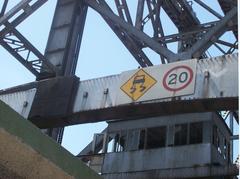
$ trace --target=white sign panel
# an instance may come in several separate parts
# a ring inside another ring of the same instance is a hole
[[[196,70],[197,60],[195,59],[190,60],[161,65],[150,67],[129,71],[123,72],[121,75],[121,80],[116,102],[117,105],[135,102],[147,101],[149,100],[160,99],[179,96],[185,95],[189,95],[194,93],[195,86]]]

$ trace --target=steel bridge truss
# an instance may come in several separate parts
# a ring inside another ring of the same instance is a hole
[[[11,54],[23,65],[32,73],[39,79],[51,77],[55,76],[55,67],[50,63],[47,60],[42,53],[29,42],[15,27],[23,21],[46,2],[46,0],[39,0],[32,3],[31,0],[24,0],[17,4],[16,6],[6,13],[4,13],[8,4],[8,0],[5,0],[1,11],[0,26],[2,30],[0,32],[0,44]]]
[[[64,54],[69,54],[71,43],[66,42],[64,46],[57,49],[52,46],[50,47],[52,41],[50,37],[56,36],[61,31],[66,33],[75,32],[74,37],[82,36],[84,23],[88,6],[92,8],[99,13],[137,61],[141,67],[151,66],[153,64],[142,49],[149,48],[156,52],[161,57],[161,63],[173,62],[179,60],[194,58],[207,58],[206,51],[209,47],[214,46],[225,55],[234,52],[237,48],[238,41],[228,42],[220,38],[226,31],[232,31],[237,38],[237,2],[233,0],[217,0],[224,14],[224,16],[200,0],[195,0],[190,2],[179,0],[139,0],[135,5],[137,6],[135,19],[131,14],[126,0],[114,0],[115,7],[104,0],[85,0],[84,3],[79,3],[74,0],[71,1],[59,0],[53,21],[58,21],[62,13],[72,12],[72,17],[64,20],[70,20],[57,24],[53,24],[45,54],[41,54],[15,27],[19,24],[48,0],[23,0],[5,14],[8,0],[5,0],[2,6],[0,24],[3,27],[0,33],[1,39],[1,45],[7,50],[39,79],[43,78],[47,78],[57,75],[64,75],[64,70],[60,69],[60,74],[55,66],[66,66],[66,58],[64,63],[57,64],[51,61],[52,55],[59,55],[61,50]],[[194,2],[206,10],[219,20],[211,22],[201,23],[192,7]],[[178,34],[165,35],[163,24],[160,14],[164,10],[178,30]],[[177,52],[172,52],[167,45],[174,42],[178,42],[178,48]],[[78,43],[72,39],[76,51],[71,53],[77,53],[80,47],[78,39]],[[144,30],[150,22],[152,34],[146,33]],[[69,68],[75,68],[76,64],[76,60],[71,60],[73,65],[69,64]],[[80,22],[82,27],[77,29],[72,26]],[[74,10],[71,5],[75,5],[79,8]],[[26,51],[25,57],[19,52]],[[36,58],[29,59],[32,53]],[[71,41],[69,35],[67,41]],[[118,9],[114,12],[113,8]],[[19,16],[15,17],[16,13]],[[85,10],[78,10],[80,8]]]
[[[7,12],[8,0],[3,0],[2,7],[0,13],[0,44],[35,76],[37,80],[46,79],[56,77],[73,76],[75,72],[86,18],[87,10],[89,7],[98,12],[139,64],[142,67],[152,66],[153,64],[144,50],[148,48],[159,55],[159,64],[169,63],[192,58],[205,58],[209,57],[208,49],[214,46],[223,55],[230,54],[236,52],[238,47],[237,14],[237,0],[216,0],[221,10],[219,11],[212,7],[202,0],[195,0],[191,1],[183,0],[143,0],[133,1],[137,12],[133,15],[128,4],[133,3],[132,1],[120,0],[109,1],[105,0],[86,0],[82,1],[76,0],[58,0],[46,48],[43,54],[32,44],[17,30],[17,26],[45,3],[48,0],[22,0]],[[216,20],[209,22],[201,22],[198,15],[194,11],[193,5],[200,7],[213,16]],[[174,34],[166,35],[166,29],[162,15],[163,10],[175,26],[178,32]],[[236,40],[228,41],[222,37],[225,33],[232,32]],[[177,51],[172,51],[168,46],[172,43],[177,43]],[[58,128],[55,133],[61,140],[63,130]],[[238,112],[232,111],[231,115],[238,120]],[[221,111],[220,114],[225,118]],[[59,43],[58,39],[62,39]],[[50,133],[54,133],[53,129]]]

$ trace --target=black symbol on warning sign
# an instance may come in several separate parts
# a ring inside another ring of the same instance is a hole
[[[145,75],[139,75],[135,76],[131,87],[130,90],[131,90],[130,93],[133,94],[136,90],[137,89],[136,86],[138,84],[140,84],[140,92],[142,92],[147,88],[144,86],[145,80]]]

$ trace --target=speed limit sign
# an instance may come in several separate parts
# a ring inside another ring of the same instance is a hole
[[[163,78],[163,86],[166,90],[173,91],[178,91],[182,90],[187,87],[192,82],[193,78],[193,70],[189,66],[183,65],[179,65],[181,66],[177,66],[173,68],[172,68],[166,72]]]
[[[119,105],[127,103],[146,101],[157,99],[171,98],[174,97],[194,94],[195,90],[196,77],[197,71],[197,59],[191,59],[189,60],[180,61],[171,63],[139,69],[123,72],[120,77],[121,80],[117,98],[116,100],[116,104]]]

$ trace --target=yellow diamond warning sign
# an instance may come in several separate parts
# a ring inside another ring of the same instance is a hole
[[[121,90],[124,92],[134,101],[138,100],[141,96],[142,96],[157,82],[155,79],[142,69],[141,69],[135,73],[128,81],[121,86]]]

